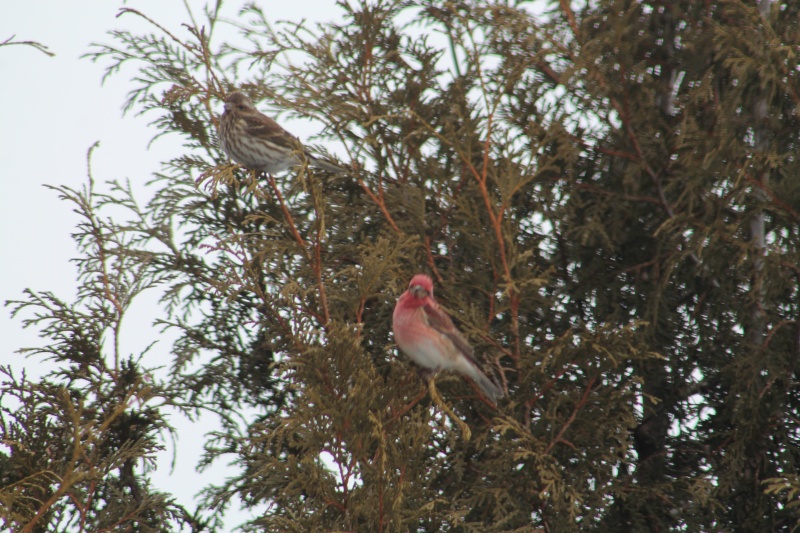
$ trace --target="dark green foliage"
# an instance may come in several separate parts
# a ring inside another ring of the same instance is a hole
[[[158,29],[150,36],[115,32],[120,49],[98,46],[92,57],[112,60],[111,73],[132,59],[138,64],[129,107],[153,115],[158,134],[181,133],[187,144],[153,181],[154,200],[140,208],[128,188],[113,184],[108,195],[61,190],[86,218],[78,231],[82,290],[75,305],[36,292],[15,305],[53,341],[42,352],[60,369],[37,384],[8,377],[3,388],[25,407],[3,411],[4,442],[11,450],[0,459],[5,524],[20,529],[38,513],[36,530],[56,530],[67,522],[77,531],[223,530],[219,521],[186,512],[149,486],[146,469],[166,432],[165,407],[218,414],[222,428],[208,435],[204,464],[231,460],[236,473],[224,486],[205,488],[201,508],[223,511],[239,500],[267,511],[244,529],[254,531],[788,531],[798,527],[798,338],[800,183],[798,169],[798,4],[593,2],[572,12],[563,1],[534,17],[523,2],[371,2],[343,4],[338,24],[271,26],[257,6],[240,13],[241,43],[208,42],[217,21],[214,12],[183,41]],[[352,160],[348,174],[330,177],[302,168],[279,178],[258,177],[227,163],[215,144],[218,98],[234,87],[326,126],[321,136]],[[431,273],[437,294],[509,397],[494,409],[460,376],[438,376],[440,393],[472,431],[471,439],[432,403],[409,361],[396,355],[390,331],[392,306],[414,272]],[[123,314],[136,294],[152,286],[163,290],[161,325],[179,333],[169,357],[169,381],[161,382],[136,359],[120,358],[115,341]],[[115,219],[99,216],[115,206]]]

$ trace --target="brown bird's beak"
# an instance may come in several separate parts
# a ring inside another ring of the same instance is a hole
[[[427,296],[428,294],[427,292],[422,286],[418,285],[414,285],[410,287],[409,288],[409,292],[414,296],[418,298],[423,298]]]

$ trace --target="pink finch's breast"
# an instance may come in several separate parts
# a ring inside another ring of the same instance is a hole
[[[397,345],[405,354],[417,364],[423,367],[433,369],[456,369],[455,361],[456,351],[451,341],[429,326],[424,311],[421,307],[412,308],[408,307],[397,307],[394,318],[394,334]]]

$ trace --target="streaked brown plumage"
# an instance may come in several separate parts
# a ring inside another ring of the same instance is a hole
[[[284,129],[272,119],[257,110],[248,96],[238,91],[230,93],[225,100],[225,109],[220,121],[220,145],[230,158],[248,169],[275,174],[302,163],[300,155],[301,151],[310,165],[329,172],[343,172],[342,168],[334,164],[311,155],[298,139]]]

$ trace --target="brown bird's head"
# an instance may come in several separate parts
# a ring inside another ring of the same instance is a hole
[[[258,111],[254,107],[252,102],[248,96],[241,92],[236,91],[229,94],[225,99],[225,112],[242,115]]]
[[[417,298],[424,298],[428,296],[433,297],[433,282],[429,276],[422,274],[416,274],[410,282],[408,289],[409,293]]]

